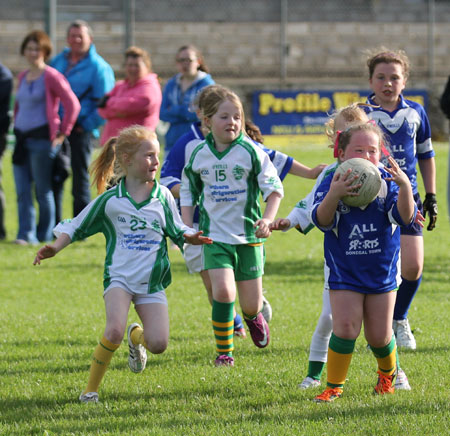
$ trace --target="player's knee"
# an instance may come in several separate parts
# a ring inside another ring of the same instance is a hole
[[[122,342],[124,334],[124,329],[123,329],[118,326],[109,326],[105,331],[105,337],[111,342],[115,344],[119,344]]]
[[[324,336],[329,335],[330,335],[333,327],[332,320],[332,315],[328,313],[326,314],[321,314],[321,315],[318,322],[317,329],[318,333],[319,333]]]
[[[350,321],[344,320],[343,320],[332,327],[335,335],[341,338],[346,339],[355,339],[357,338],[359,334],[359,330],[355,325],[355,324]]]
[[[389,334],[384,335],[386,336],[382,336],[374,337],[370,338],[370,341],[368,340],[369,345],[374,348],[382,348],[389,344],[391,340],[391,336],[389,336]]]
[[[416,280],[421,276],[423,267],[423,263],[421,259],[416,258],[412,258],[407,262],[403,262],[401,268],[401,273],[402,277],[408,280],[412,281]]]
[[[402,277],[406,279],[406,280],[413,281],[418,280],[422,274],[422,265],[420,264],[411,264],[406,267],[402,267],[401,273]]]
[[[166,349],[168,345],[168,339],[164,338],[151,338],[147,339],[146,338],[147,349],[153,354],[159,354],[163,353]]]
[[[212,295],[213,300],[215,300],[219,302],[229,302],[234,301],[235,294],[234,296],[233,294],[233,290],[228,287],[226,285],[224,286],[219,286],[213,290]]]

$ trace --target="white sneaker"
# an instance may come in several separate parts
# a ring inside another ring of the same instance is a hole
[[[412,350],[416,350],[416,342],[411,330],[408,319],[402,320],[393,320],[393,327],[396,337],[397,347]]]
[[[306,389],[320,386],[321,382],[320,380],[317,380],[308,376],[297,386],[301,389]]]
[[[140,344],[136,345],[135,346],[131,340],[131,333],[133,329],[141,326],[137,323],[132,323],[128,328],[127,332],[127,336],[129,348],[129,353],[128,362],[130,370],[135,373],[140,373],[145,369],[147,360],[147,354],[145,348]]]
[[[267,299],[263,296],[263,304],[261,312],[263,316],[267,323],[268,323],[271,321],[272,317],[272,308],[270,304]]]
[[[405,372],[401,369],[399,369],[397,373],[395,384],[395,389],[398,390],[412,390]]]
[[[90,402],[97,403],[99,399],[98,393],[96,392],[89,392],[84,394],[82,393],[79,398],[79,401],[83,403],[88,403]]]

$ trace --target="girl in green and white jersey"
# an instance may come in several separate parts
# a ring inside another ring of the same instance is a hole
[[[236,296],[235,282],[238,289],[241,308],[255,345],[262,348],[269,344],[269,328],[261,313],[262,303],[262,279],[264,260],[264,239],[270,235],[269,224],[275,216],[283,194],[282,184],[268,155],[245,135],[243,108],[238,96],[224,87],[218,86],[205,97],[203,109],[204,122],[211,132],[193,151],[183,171],[180,198],[182,214],[185,224],[192,226],[194,207],[199,206],[199,229],[214,240],[213,244],[203,251],[203,270],[207,270],[211,281],[213,297],[212,320],[216,343],[217,358],[214,363],[218,366],[233,366],[233,308]],[[261,192],[267,204],[263,216],[258,202]]]
[[[155,133],[141,126],[133,126],[121,131],[119,137],[110,139],[105,145],[92,167],[94,183],[102,194],[94,200],[74,219],[61,222],[53,231],[57,237],[53,244],[43,246],[37,253],[34,264],[39,264],[44,259],[52,257],[72,242],[83,239],[100,232],[104,234],[106,241],[106,254],[104,272],[104,298],[106,310],[106,327],[102,338],[94,351],[88,384],[78,399],[82,402],[97,402],[99,385],[115,351],[122,341],[126,326],[130,304],[134,303],[136,311],[143,324],[143,329],[137,322],[130,325],[127,332],[129,351],[129,367],[134,372],[142,372],[145,368],[147,358],[146,349],[155,354],[163,353],[168,345],[169,323],[165,289],[171,282],[170,265],[167,252],[166,236],[170,237],[181,248],[185,242],[195,244],[212,243],[211,239],[201,236],[202,232],[198,232],[182,223],[173,197],[169,190],[157,182],[155,178],[159,163],[159,145]],[[104,192],[106,185],[117,182],[115,186]]]

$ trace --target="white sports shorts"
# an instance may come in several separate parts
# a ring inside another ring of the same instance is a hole
[[[143,304],[159,303],[167,306],[168,304],[166,294],[164,290],[149,294],[137,293],[131,290],[127,284],[121,281],[116,281],[111,282],[109,286],[104,290],[103,296],[105,296],[107,292],[113,288],[119,288],[130,294],[132,296],[132,300],[135,306]]]
[[[198,273],[202,271],[202,245],[197,245],[185,244],[183,248],[184,253],[183,256],[187,266],[189,273],[193,274],[194,273]]]

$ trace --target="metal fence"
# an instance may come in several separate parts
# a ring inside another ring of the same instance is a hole
[[[331,80],[362,77],[361,57],[364,49],[380,45],[405,49],[411,59],[413,67],[412,76],[424,80],[443,79],[448,73],[447,59],[450,48],[450,1],[436,0],[290,0],[166,0],[53,0],[46,0],[38,3],[31,0],[15,0],[13,9],[9,0],[1,0],[0,37],[6,44],[6,55],[15,53],[11,40],[18,44],[14,26],[18,29],[41,27],[49,31],[58,51],[64,45],[65,27],[72,19],[83,18],[92,24],[99,50],[120,71],[122,64],[121,54],[126,47],[133,44],[141,45],[150,51],[156,71],[164,77],[174,73],[174,54],[178,47],[188,42],[197,45],[203,53],[214,75],[220,77],[252,79],[265,77],[283,84],[303,78]]]

